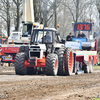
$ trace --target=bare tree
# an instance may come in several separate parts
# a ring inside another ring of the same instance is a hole
[[[34,9],[35,21],[38,22],[42,23],[43,24],[44,23],[46,27],[47,26],[50,25],[48,23],[50,20],[51,19],[54,17],[55,17],[54,20],[55,18],[54,22],[55,22],[53,26],[56,28],[57,22],[57,12],[56,11],[59,6],[60,2],[60,0],[52,0],[54,1],[48,0],[33,0],[34,5]],[[44,19],[44,22],[43,21]]]
[[[15,26],[15,30],[17,30],[18,32],[20,24],[20,19],[23,13],[22,12],[20,9],[20,7],[22,4],[22,0],[13,0],[14,4],[15,2],[16,8],[16,13],[15,24],[16,22]]]
[[[96,4],[99,14],[99,28],[100,26],[100,0],[96,0]],[[100,32],[100,27],[99,29],[99,34]]]
[[[10,20],[11,22],[10,17],[10,4],[9,0],[1,0],[1,5],[0,6],[1,6],[0,10],[1,12],[0,16],[7,24],[7,33],[9,37],[10,34]],[[4,17],[4,15],[5,15],[5,16]]]
[[[41,0],[33,0],[34,10],[35,23],[36,22],[41,22],[39,23],[43,24],[43,10],[42,5],[43,7],[42,2]]]

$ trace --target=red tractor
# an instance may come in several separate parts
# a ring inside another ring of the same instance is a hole
[[[17,75],[35,74],[36,74],[40,72],[44,72],[47,75],[71,75],[73,72],[73,62],[74,64],[73,55],[73,50],[70,48],[66,48],[64,44],[62,42],[60,38],[59,34],[58,34],[56,29],[48,28],[45,28],[41,29],[34,29],[31,36],[31,44],[27,46],[21,46],[18,53],[15,58],[15,71]]]

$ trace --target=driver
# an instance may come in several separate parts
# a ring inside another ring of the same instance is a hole
[[[51,35],[47,30],[46,37],[46,41],[48,42],[52,42],[51,39]]]

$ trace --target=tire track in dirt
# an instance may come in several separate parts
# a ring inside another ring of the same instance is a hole
[[[98,94],[100,94],[100,91],[97,92],[99,93],[96,93],[100,86],[100,73],[98,72],[94,72],[96,73],[88,74],[77,75],[69,76],[47,76],[43,75],[37,76],[27,76],[9,75],[0,75],[0,94],[4,94],[9,96],[8,99],[9,100],[44,100],[44,99],[48,100],[52,99],[53,100],[71,100],[75,98],[78,100],[79,99],[86,100],[84,99],[91,100],[89,99],[93,98]],[[93,91],[93,95],[92,93]],[[1,98],[0,100],[2,100]],[[90,90],[92,91],[89,91]]]

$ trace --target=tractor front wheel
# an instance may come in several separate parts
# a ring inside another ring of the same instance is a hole
[[[45,74],[48,75],[53,75],[53,76],[57,75],[58,69],[58,58],[57,54],[48,54],[46,60]]]
[[[26,67],[25,69],[24,67],[25,55],[25,53],[18,53],[15,58],[15,71],[17,75],[26,75],[27,73]]]

